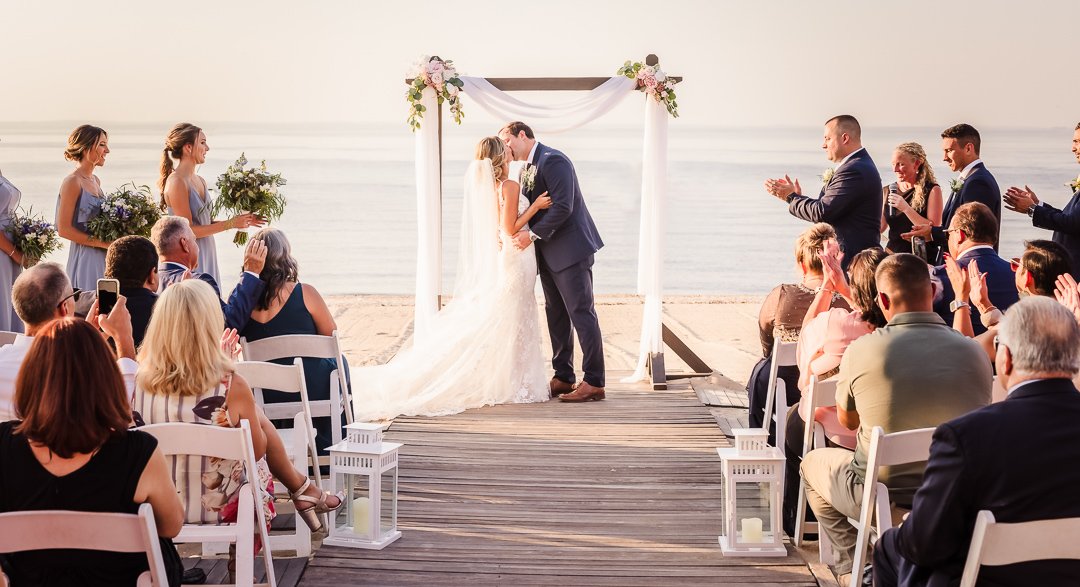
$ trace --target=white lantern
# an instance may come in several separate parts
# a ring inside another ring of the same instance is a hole
[[[346,426],[346,437],[341,442],[329,447],[330,459],[331,491],[345,493],[345,504],[337,510],[331,522],[328,536],[323,544],[370,549],[381,549],[402,536],[397,528],[398,450],[402,445],[397,443],[383,443],[383,426],[376,424],[354,423]]]
[[[782,542],[781,513],[785,458],[780,450],[767,444],[768,433],[763,429],[733,429],[736,447],[716,449],[722,461],[724,501],[723,534],[718,538],[724,556],[787,556],[787,551]]]

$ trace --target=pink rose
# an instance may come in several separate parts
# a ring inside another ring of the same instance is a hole
[[[442,70],[438,70],[440,71],[433,72],[430,79],[432,84],[437,86],[441,86],[444,82]]]

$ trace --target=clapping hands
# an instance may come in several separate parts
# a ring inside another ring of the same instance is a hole
[[[946,254],[943,255],[945,263],[945,268],[954,292],[955,300],[962,302],[967,302],[971,295],[971,282],[966,268],[959,265],[952,255]]]
[[[770,194],[777,198],[785,201],[793,194],[802,194],[801,186],[797,179],[793,181],[786,175],[781,179],[767,179],[764,183],[765,190]]]
[[[1057,277],[1055,291],[1055,297],[1058,301],[1072,312],[1079,324],[1080,322],[1080,291],[1077,283],[1071,274],[1064,274]]]
[[[1023,189],[1016,187],[1010,187],[1004,195],[1003,198],[1006,208],[1010,210],[1022,213],[1026,213],[1032,208],[1038,205],[1039,201],[1036,195],[1026,184]]]
[[[240,338],[237,330],[233,328],[226,328],[222,334],[220,341],[222,351],[234,361],[239,359],[242,351],[239,342]]]

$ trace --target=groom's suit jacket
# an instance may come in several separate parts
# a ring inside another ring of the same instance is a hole
[[[552,200],[552,207],[540,211],[532,218],[530,230],[540,238],[535,242],[537,253],[551,270],[557,272],[582,261],[604,246],[585,204],[573,165],[562,152],[537,142],[533,160],[528,163],[537,167],[533,187],[522,192],[531,203],[545,191]]]
[[[1066,248],[1070,256],[1073,277],[1080,276],[1080,190],[1077,190],[1063,209],[1059,210],[1043,202],[1034,207],[1032,215],[1033,223],[1035,227],[1053,230],[1052,240]]]
[[[220,287],[211,274],[194,272],[193,277],[202,280],[211,286],[217,294],[225,320],[226,327],[241,331],[246,326],[255,307],[266,286],[264,281],[252,273],[244,271],[239,282],[230,294],[228,304],[221,300]],[[163,292],[168,286],[181,280],[184,273],[189,269],[185,265],[172,262],[165,262],[158,267],[159,285],[158,293]]]
[[[790,213],[794,216],[810,222],[825,222],[831,224],[836,231],[838,243],[844,253],[843,261],[844,269],[860,251],[881,246],[880,220],[883,201],[882,186],[879,172],[866,149],[860,149],[836,169],[829,182],[824,186],[816,199],[797,194],[792,195],[788,200]]]

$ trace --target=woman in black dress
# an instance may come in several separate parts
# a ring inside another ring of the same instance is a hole
[[[942,191],[937,183],[923,147],[917,143],[909,142],[896,147],[892,159],[892,166],[898,180],[884,187],[884,203],[881,224],[881,232],[888,231],[886,249],[889,253],[914,252],[911,242],[904,239],[900,235],[911,231],[914,224],[931,224],[939,227],[942,221],[943,205]],[[928,250],[923,258],[929,262],[936,258],[936,251]],[[933,248],[933,243],[927,243],[927,249]]]

